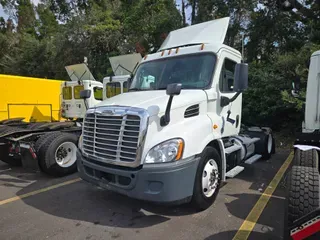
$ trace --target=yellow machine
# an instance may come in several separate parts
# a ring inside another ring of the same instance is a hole
[[[0,120],[24,117],[26,122],[45,122],[58,121],[62,120],[60,113],[61,100],[60,99],[60,87],[63,80],[57,80],[36,78],[6,75],[0,75],[0,87],[1,91],[0,98]]]

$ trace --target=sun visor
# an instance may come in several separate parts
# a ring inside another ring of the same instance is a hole
[[[163,43],[158,51],[161,51],[167,49],[196,44],[211,44],[209,43],[223,44],[228,29],[230,17],[226,17],[224,18],[218,19],[198,24],[193,25],[172,31],[169,34]]]
[[[129,75],[134,69],[138,62],[139,63],[140,62],[142,58],[140,54],[141,53],[135,53],[131,54],[123,55],[112,57],[110,57],[109,60],[111,64],[112,69],[115,75],[115,76],[124,75]]]
[[[95,79],[89,69],[86,64],[82,63],[83,64],[77,64],[73,65],[65,66],[65,68],[69,76],[72,81],[91,80],[95,80]]]

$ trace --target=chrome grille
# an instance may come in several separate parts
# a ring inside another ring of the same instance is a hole
[[[89,156],[103,162],[121,165],[130,166],[137,165],[139,151],[141,146],[146,127],[145,115],[131,109],[120,108],[116,108],[108,108],[98,109],[95,111],[88,111],[84,120],[83,129],[83,152]],[[110,116],[110,113],[104,114],[103,109],[108,113],[112,109],[113,112]]]

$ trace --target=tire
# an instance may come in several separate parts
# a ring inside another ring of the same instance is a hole
[[[11,166],[20,166],[22,165],[21,158],[20,158],[9,156],[8,145],[6,144],[2,144],[1,142],[0,147],[0,160],[7,164]]]
[[[208,145],[201,154],[201,158],[198,166],[195,179],[194,188],[191,204],[199,211],[205,210],[211,206],[215,200],[218,194],[220,186],[221,181],[221,177],[220,177],[222,173],[221,168],[221,158],[219,154],[216,149]],[[217,177],[217,181],[213,183],[216,185],[215,189],[211,195],[207,188],[206,195],[203,187],[203,179],[205,175],[204,172],[208,163],[210,165],[213,167],[212,162],[212,160],[217,164],[214,167],[215,173]]]
[[[24,129],[21,128],[9,126],[5,126],[7,127],[1,127],[0,130],[0,136],[7,135],[5,134],[10,134],[21,131],[22,130]]]
[[[301,166],[314,168],[319,169],[319,158],[317,150],[314,149],[306,151],[303,151],[299,149],[296,149],[295,152],[293,161],[293,165],[297,166]]]
[[[255,153],[257,154],[261,154],[263,160],[267,160],[271,158],[272,152],[273,151],[272,148],[275,148],[274,138],[273,138],[272,134],[266,133],[264,131],[258,132],[254,132],[252,131],[247,134],[251,137],[261,138],[260,139],[259,141],[255,143]]]
[[[35,152],[38,154],[36,155],[41,154],[39,153],[40,149],[49,137],[54,138],[60,134],[62,132],[49,132],[51,133],[47,133],[40,136],[36,142],[34,146]]]
[[[271,133],[272,137],[272,141],[273,141],[271,154],[275,154],[276,152],[276,143],[273,135]]]
[[[57,177],[61,177],[73,173],[77,171],[76,158],[76,154],[78,139],[77,135],[61,132],[56,133],[58,134],[52,134],[48,137],[45,140],[39,151],[39,166],[42,171],[52,176]],[[67,153],[72,155],[68,157],[69,161],[63,164],[58,162],[56,156],[59,149],[65,149]],[[68,145],[63,147],[62,145]]]
[[[319,174],[317,169],[308,167],[298,166],[293,166],[287,180],[287,203],[286,207],[287,215],[287,220],[288,226],[291,226],[296,220],[314,210],[320,207],[319,192]]]
[[[17,158],[10,156],[7,155],[6,157],[1,157],[1,159],[0,160],[9,165],[14,167],[21,166],[22,166],[22,163],[21,158]]]
[[[26,129],[34,130],[40,127],[45,124],[47,124],[47,122],[38,122],[34,123],[32,123],[26,127],[28,128]]]

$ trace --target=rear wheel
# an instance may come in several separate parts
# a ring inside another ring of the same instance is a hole
[[[48,138],[52,138],[52,139],[61,134],[61,132],[50,132],[45,134],[44,134],[39,137],[34,146],[35,151],[37,154],[38,156],[40,149],[47,140]]]
[[[311,150],[303,151],[299,149],[296,149],[295,152],[293,163],[294,165],[299,166],[311,167],[314,168],[319,169],[319,158],[317,150],[313,149]]]
[[[267,132],[261,131],[251,131],[247,134],[251,137],[259,138],[260,139],[259,141],[255,143],[255,153],[260,154],[262,155],[262,159],[267,160],[271,158],[271,156],[275,150],[275,144],[274,139],[272,134]]]
[[[38,128],[45,124],[47,124],[47,122],[37,122],[35,123],[30,123],[27,128],[31,130],[37,129]]]
[[[220,184],[221,180],[220,175],[221,177],[221,160],[220,156],[215,148],[208,146],[203,150],[199,164],[197,170],[194,186],[194,190],[192,199],[192,203],[197,210],[204,210],[211,206],[215,200],[219,191]]]
[[[67,175],[76,172],[77,169],[76,162],[77,157],[76,156],[78,137],[76,135],[68,133],[60,132],[56,134],[53,134],[45,140],[39,151],[39,158],[40,156],[39,162],[40,168],[45,172],[50,175],[59,177]]]

